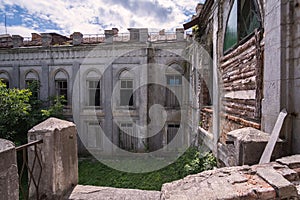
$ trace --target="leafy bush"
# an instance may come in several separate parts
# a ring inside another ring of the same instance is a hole
[[[198,151],[194,154],[194,158],[188,163],[184,166],[184,169],[187,174],[193,174],[212,169],[217,165],[216,159],[213,155],[213,154],[209,152],[201,153]]]

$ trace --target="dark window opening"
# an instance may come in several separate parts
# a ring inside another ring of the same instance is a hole
[[[134,131],[133,124],[131,123],[121,123],[119,129],[119,147],[122,149],[130,151],[133,151],[138,149],[138,138],[135,132]]]
[[[133,80],[121,80],[120,97],[120,106],[132,106],[134,105],[133,96]]]
[[[101,105],[100,86],[100,81],[96,80],[98,81],[88,81],[88,106],[99,106]]]
[[[30,96],[34,99],[38,99],[39,97],[40,85],[39,81],[31,79],[29,79],[25,81],[25,86],[26,88],[31,90],[32,94],[32,96]]]
[[[178,124],[169,124],[167,130],[167,144],[168,144],[175,138],[180,127],[180,125]]]
[[[68,87],[67,80],[57,80],[55,81],[56,95],[59,96],[63,96],[65,100],[64,102],[63,100],[63,104],[67,105],[65,104],[67,104],[68,96]]]

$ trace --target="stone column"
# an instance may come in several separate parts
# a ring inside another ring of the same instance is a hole
[[[75,46],[80,45],[82,43],[83,39],[83,34],[79,32],[75,32],[72,34],[73,44]]]
[[[179,41],[183,41],[184,39],[184,29],[182,28],[176,28],[176,40]]]
[[[32,128],[28,133],[28,142],[30,142],[43,139],[43,143],[38,146],[38,151],[40,154],[42,165],[42,171],[39,190],[39,196],[45,199],[61,199],[66,194],[75,186],[77,185],[78,179],[78,168],[77,145],[77,134],[76,127],[74,123],[54,118],[50,118],[45,121]],[[32,167],[34,156],[34,148],[28,150],[29,167]],[[35,197],[35,191],[32,187],[30,190],[30,197]],[[34,176],[39,177],[39,170],[34,170]]]
[[[131,42],[135,42],[139,41],[139,29],[133,28],[128,28],[128,30],[130,33],[130,40]]]
[[[10,141],[2,139],[0,139],[0,199],[5,198],[3,199],[10,200],[17,200],[19,197],[19,183],[18,172],[16,154],[15,145]]]
[[[52,41],[52,36],[50,34],[46,33],[41,33],[42,42],[42,46],[45,47],[49,47],[51,45]]]
[[[19,35],[12,35],[13,47],[16,48],[24,46],[23,41],[24,38]]]
[[[114,30],[105,30],[105,42],[108,43],[112,43],[113,42]]]
[[[142,42],[147,42],[148,40],[148,29],[146,28],[143,28],[139,29],[139,41]]]

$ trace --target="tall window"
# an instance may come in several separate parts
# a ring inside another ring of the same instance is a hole
[[[132,123],[120,123],[119,132],[119,147],[125,150],[137,150],[138,146],[138,138],[134,131]]]
[[[88,89],[88,97],[87,95],[88,101],[88,106],[100,106],[101,102],[100,91],[100,81],[94,80],[89,80],[87,81]]]
[[[120,105],[123,106],[133,106],[133,80],[131,79],[123,79],[122,81],[121,79],[120,94]]]
[[[39,79],[37,73],[36,73],[32,71],[31,71],[27,73],[25,77],[25,86],[26,88],[30,88],[32,91],[32,97],[36,99],[38,99],[39,95],[40,88]]]
[[[224,42],[224,52],[225,52],[233,48],[254,32],[254,30],[261,27],[261,21],[258,6],[255,0],[235,0],[232,7],[227,23],[226,28]]]
[[[168,87],[166,91],[166,106],[169,107],[178,107],[180,106],[180,102],[182,94],[182,76],[180,75],[168,75],[166,76],[167,80],[167,83]]]
[[[87,90],[86,97],[86,105],[89,106],[97,106],[97,107],[101,106],[101,85],[100,78],[101,78],[100,74],[93,70],[91,71],[89,71],[86,77],[87,81],[86,82],[86,92]]]
[[[64,72],[60,71],[57,74],[56,72],[55,79],[55,88],[56,96],[64,96],[65,101],[64,104],[67,104],[68,98],[68,81],[67,76]]]
[[[87,142],[87,146],[88,148],[101,149],[103,148],[103,144],[101,130],[100,126],[98,122],[89,122],[88,125]]]
[[[180,137],[176,137],[177,133],[178,135],[179,133],[180,124],[168,124],[167,131],[167,139],[168,149],[177,148],[183,146],[181,145],[183,141],[180,140]],[[172,144],[169,143],[173,142],[172,143]]]

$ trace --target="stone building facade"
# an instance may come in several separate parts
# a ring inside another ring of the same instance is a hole
[[[174,141],[178,131],[192,132],[188,120],[184,120],[188,114],[189,100],[193,98],[184,88],[189,87],[189,65],[187,60],[182,56],[188,43],[185,38],[183,29],[176,29],[176,33],[151,34],[147,29],[128,29],[130,34],[119,34],[117,29],[105,30],[105,35],[84,36],[78,32],[73,33],[69,38],[53,33],[33,34],[31,40],[25,40],[20,36],[1,35],[0,63],[0,78],[11,88],[25,88],[28,81],[36,80],[40,82],[40,87],[39,99],[45,100],[54,95],[64,95],[67,101],[64,111],[67,118],[75,121],[81,141],[79,145],[79,152],[83,152],[87,149],[92,152],[103,152],[110,154],[119,149],[138,152],[153,151],[163,148]],[[185,136],[181,133],[181,138],[177,138],[174,147],[183,141],[189,142],[189,135]]]
[[[279,113],[282,109],[286,108],[289,114],[281,131],[280,137],[284,143],[283,154],[300,153],[299,118],[299,98],[300,90],[298,80],[300,71],[299,58],[299,39],[300,35],[299,26],[299,20],[300,10],[299,1],[269,1],[255,0],[251,1],[235,0],[216,1],[207,0],[203,6],[198,17],[184,25],[185,29],[198,25],[194,30],[195,36],[201,45],[211,57],[211,62],[205,62],[201,53],[195,52],[191,68],[198,68],[203,71],[193,74],[199,88],[200,123],[199,132],[201,140],[215,152],[225,165],[230,165],[228,159],[228,148],[229,140],[227,134],[231,131],[245,127],[252,127],[271,134]]]

